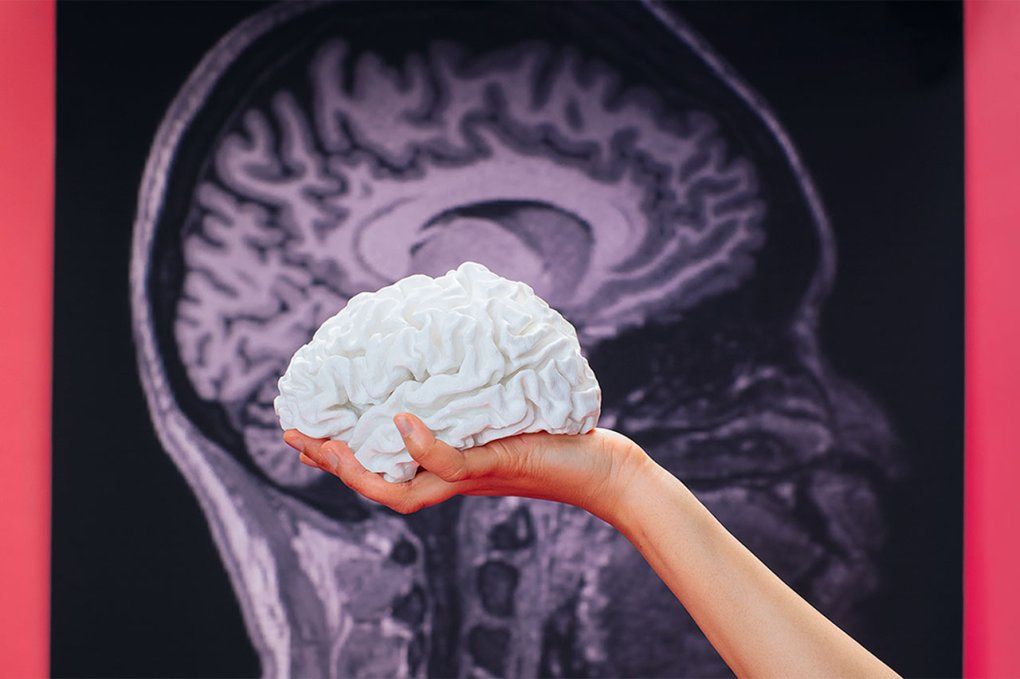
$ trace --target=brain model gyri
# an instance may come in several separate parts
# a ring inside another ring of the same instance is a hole
[[[582,354],[574,327],[523,283],[503,279],[479,264],[468,262],[438,278],[414,274],[378,291],[355,295],[343,310],[323,323],[309,343],[297,350],[279,384],[280,394],[273,403],[283,429],[296,428],[308,436],[341,440],[349,444],[359,461],[372,472],[382,472],[386,480],[396,482],[410,480],[417,467],[391,420],[399,412],[414,412],[445,442],[462,449],[524,432],[584,433],[596,426],[602,396],[594,374]]]

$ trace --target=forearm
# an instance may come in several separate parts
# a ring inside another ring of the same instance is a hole
[[[571,503],[584,508],[616,527],[633,543],[686,608],[728,665],[740,676],[807,677],[895,676],[892,671],[798,596],[734,538],[682,483],[653,461],[628,438],[602,428],[581,436],[524,435],[492,442],[466,454],[436,439],[418,418],[403,413],[395,419],[411,455],[425,470],[406,483],[388,483],[359,464],[350,448],[340,442],[311,439],[292,429],[284,438],[302,453],[302,461],[336,474],[347,486],[402,513],[414,512],[458,494],[527,496]]]
[[[797,595],[726,530],[679,480],[650,460],[630,477],[625,488],[620,489],[620,502],[604,517],[630,540],[679,599],[729,666],[740,676],[786,677],[799,676],[895,676],[891,670]]]

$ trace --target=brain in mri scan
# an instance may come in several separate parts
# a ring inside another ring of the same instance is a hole
[[[142,377],[160,438],[200,498],[267,674],[495,676],[717,675],[726,669],[671,594],[623,538],[580,510],[516,498],[460,498],[410,517],[397,516],[299,464],[282,442],[272,400],[290,356],[353,297],[416,273],[438,276],[468,260],[529,285],[572,323],[603,388],[603,424],[630,436],[690,486],[724,523],[775,571],[838,622],[867,634],[862,605],[876,589],[883,528],[879,488],[896,467],[889,425],[869,398],[830,369],[817,344],[817,315],[833,275],[833,238],[809,177],[768,107],[672,12],[654,5],[421,5],[415,7],[284,5],[264,10],[226,36],[186,83],[157,136],[143,183],[132,264],[133,306]]]
[[[412,273],[440,274],[471,258],[503,275],[528,282],[594,342],[655,315],[659,319],[740,282],[753,269],[750,255],[762,241],[753,169],[742,157],[729,157],[712,119],[700,111],[667,112],[651,91],[629,88],[606,65],[583,60],[577,51],[533,43],[471,58],[438,44],[392,68],[370,51],[355,57],[342,41],[323,44],[310,66],[311,94],[304,108],[287,88],[270,93],[264,107],[248,107],[214,149],[210,174],[197,188],[198,223],[183,244],[186,273],[175,329],[184,364],[201,397],[231,406],[256,460],[269,472],[308,479],[314,472],[293,469],[293,459],[281,446],[266,399],[294,347],[354,294],[382,286]],[[353,81],[342,87],[345,72]]]

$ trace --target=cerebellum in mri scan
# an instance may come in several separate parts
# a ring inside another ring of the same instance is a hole
[[[273,404],[277,381],[294,352],[355,295],[421,272],[435,277],[470,260],[527,285],[569,320],[602,387],[602,425],[624,432],[692,488],[721,521],[783,578],[835,620],[855,631],[870,625],[861,605],[880,582],[876,556],[883,542],[882,480],[897,469],[889,424],[867,395],[831,371],[817,344],[817,318],[834,276],[834,241],[819,198],[789,139],[765,104],[674,12],[654,4],[375,5],[271,6],[237,27],[207,54],[171,106],[153,145],[142,186],[132,259],[132,301],[141,375],[160,440],[190,483],[208,518],[266,674],[350,676],[668,676],[725,674],[724,665],[671,594],[623,537],[578,509],[518,498],[459,498],[406,518],[373,504],[300,464],[282,442]]]

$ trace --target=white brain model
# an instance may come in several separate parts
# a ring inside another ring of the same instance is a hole
[[[575,328],[526,285],[499,277],[480,264],[468,262],[442,276],[411,275],[373,293],[358,293],[340,312],[323,323],[309,343],[297,350],[279,384],[280,395],[273,402],[283,430],[294,428],[311,437],[346,441],[364,467],[393,482],[410,480],[417,469],[391,419],[400,411],[419,416],[438,438],[460,450],[524,432],[583,433],[596,427],[602,396],[595,376],[581,352]]]

